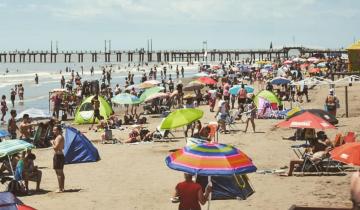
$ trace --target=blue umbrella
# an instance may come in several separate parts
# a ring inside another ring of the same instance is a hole
[[[0,138],[2,138],[10,136],[10,133],[6,130],[0,130]]]
[[[291,82],[291,80],[281,77],[276,77],[278,78],[275,78],[271,80],[271,84],[276,85],[280,85],[287,84]]]
[[[237,95],[240,89],[241,89],[241,85],[234,85],[233,87],[229,89],[230,94],[235,95]],[[245,84],[245,89],[247,93],[252,93],[254,92],[254,88],[250,86],[246,85]]]
[[[126,93],[121,93],[123,94],[119,94],[115,96],[111,99],[113,103],[120,104],[137,104],[141,103],[141,100],[137,97],[133,95]]]

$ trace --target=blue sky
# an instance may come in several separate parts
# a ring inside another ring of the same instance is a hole
[[[153,50],[164,49],[201,49],[203,40],[208,40],[208,48],[244,49],[255,48],[268,48],[271,41],[275,47],[296,43],[312,47],[324,47],[334,48],[347,47],[355,38],[360,40],[360,0],[0,0],[0,51],[4,50],[49,49],[51,40],[58,40],[60,50],[95,49],[104,49],[104,40],[112,40],[112,49],[132,49],[146,47],[146,39],[153,38]]]

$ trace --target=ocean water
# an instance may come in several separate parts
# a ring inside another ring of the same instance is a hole
[[[68,67],[76,73],[78,71],[83,80],[99,80],[102,72],[101,69],[102,66],[111,65],[108,63],[30,63],[0,63],[0,95],[6,95],[7,103],[10,111],[12,108],[10,97],[10,89],[21,83],[24,87],[24,102],[20,103],[17,95],[14,109],[16,109],[18,113],[28,108],[37,108],[45,110],[49,110],[49,91],[53,89],[61,87],[60,82],[61,76],[64,75],[66,80],[71,79],[71,72],[65,72],[65,68]],[[171,62],[172,67],[171,71],[168,65],[161,65],[156,63],[149,63],[149,66],[140,66],[140,70],[139,72],[133,62],[129,68],[127,63],[112,63],[112,69],[116,71],[112,73],[111,88],[118,84],[123,87],[125,83],[125,78],[130,70],[134,75],[135,83],[139,83],[141,77],[144,72],[149,73],[150,69],[156,64],[158,65],[157,79],[160,80],[160,74],[159,70],[166,66],[167,68],[167,74],[171,74],[174,81],[176,81],[176,65],[179,65],[179,69],[183,66],[185,70],[185,77],[192,77],[192,75],[198,71],[199,67],[198,63],[188,66],[186,62]],[[39,78],[39,84],[35,84],[35,74],[38,74]],[[91,76],[90,71],[91,66],[93,66],[95,71],[93,76]],[[82,75],[81,69],[82,65],[84,70]],[[6,120],[9,116],[9,111],[6,116]]]

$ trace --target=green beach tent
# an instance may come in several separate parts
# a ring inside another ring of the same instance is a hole
[[[275,103],[279,106],[282,105],[281,100],[272,92],[267,90],[263,90],[259,92],[255,97],[254,101],[257,107],[259,107],[259,98],[262,98],[270,103]]]
[[[93,105],[91,104],[91,100],[95,97],[91,96],[83,100],[81,104],[77,109],[75,114],[75,118],[74,122],[77,124],[85,124],[92,123],[93,121],[94,112],[93,109]],[[98,98],[100,102],[100,115],[104,117],[105,121],[112,113],[112,109],[110,105],[103,97],[99,96]],[[98,120],[95,121],[98,122]]]

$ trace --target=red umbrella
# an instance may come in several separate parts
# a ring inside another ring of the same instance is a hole
[[[285,62],[284,60],[284,64],[292,64],[294,62],[290,60],[286,60]]]
[[[353,165],[360,166],[360,144],[359,142],[355,142],[353,143],[347,143],[338,147],[337,147],[330,152],[332,159],[348,164]]]
[[[198,81],[205,84],[209,85],[213,85],[218,83],[213,79],[208,77],[201,77],[196,80]]]
[[[310,73],[319,73],[321,71],[320,68],[313,68],[308,71]]]
[[[325,129],[337,129],[334,126],[325,120],[307,111],[299,115],[289,119],[281,122],[276,125],[277,127],[294,128],[304,128]]]

